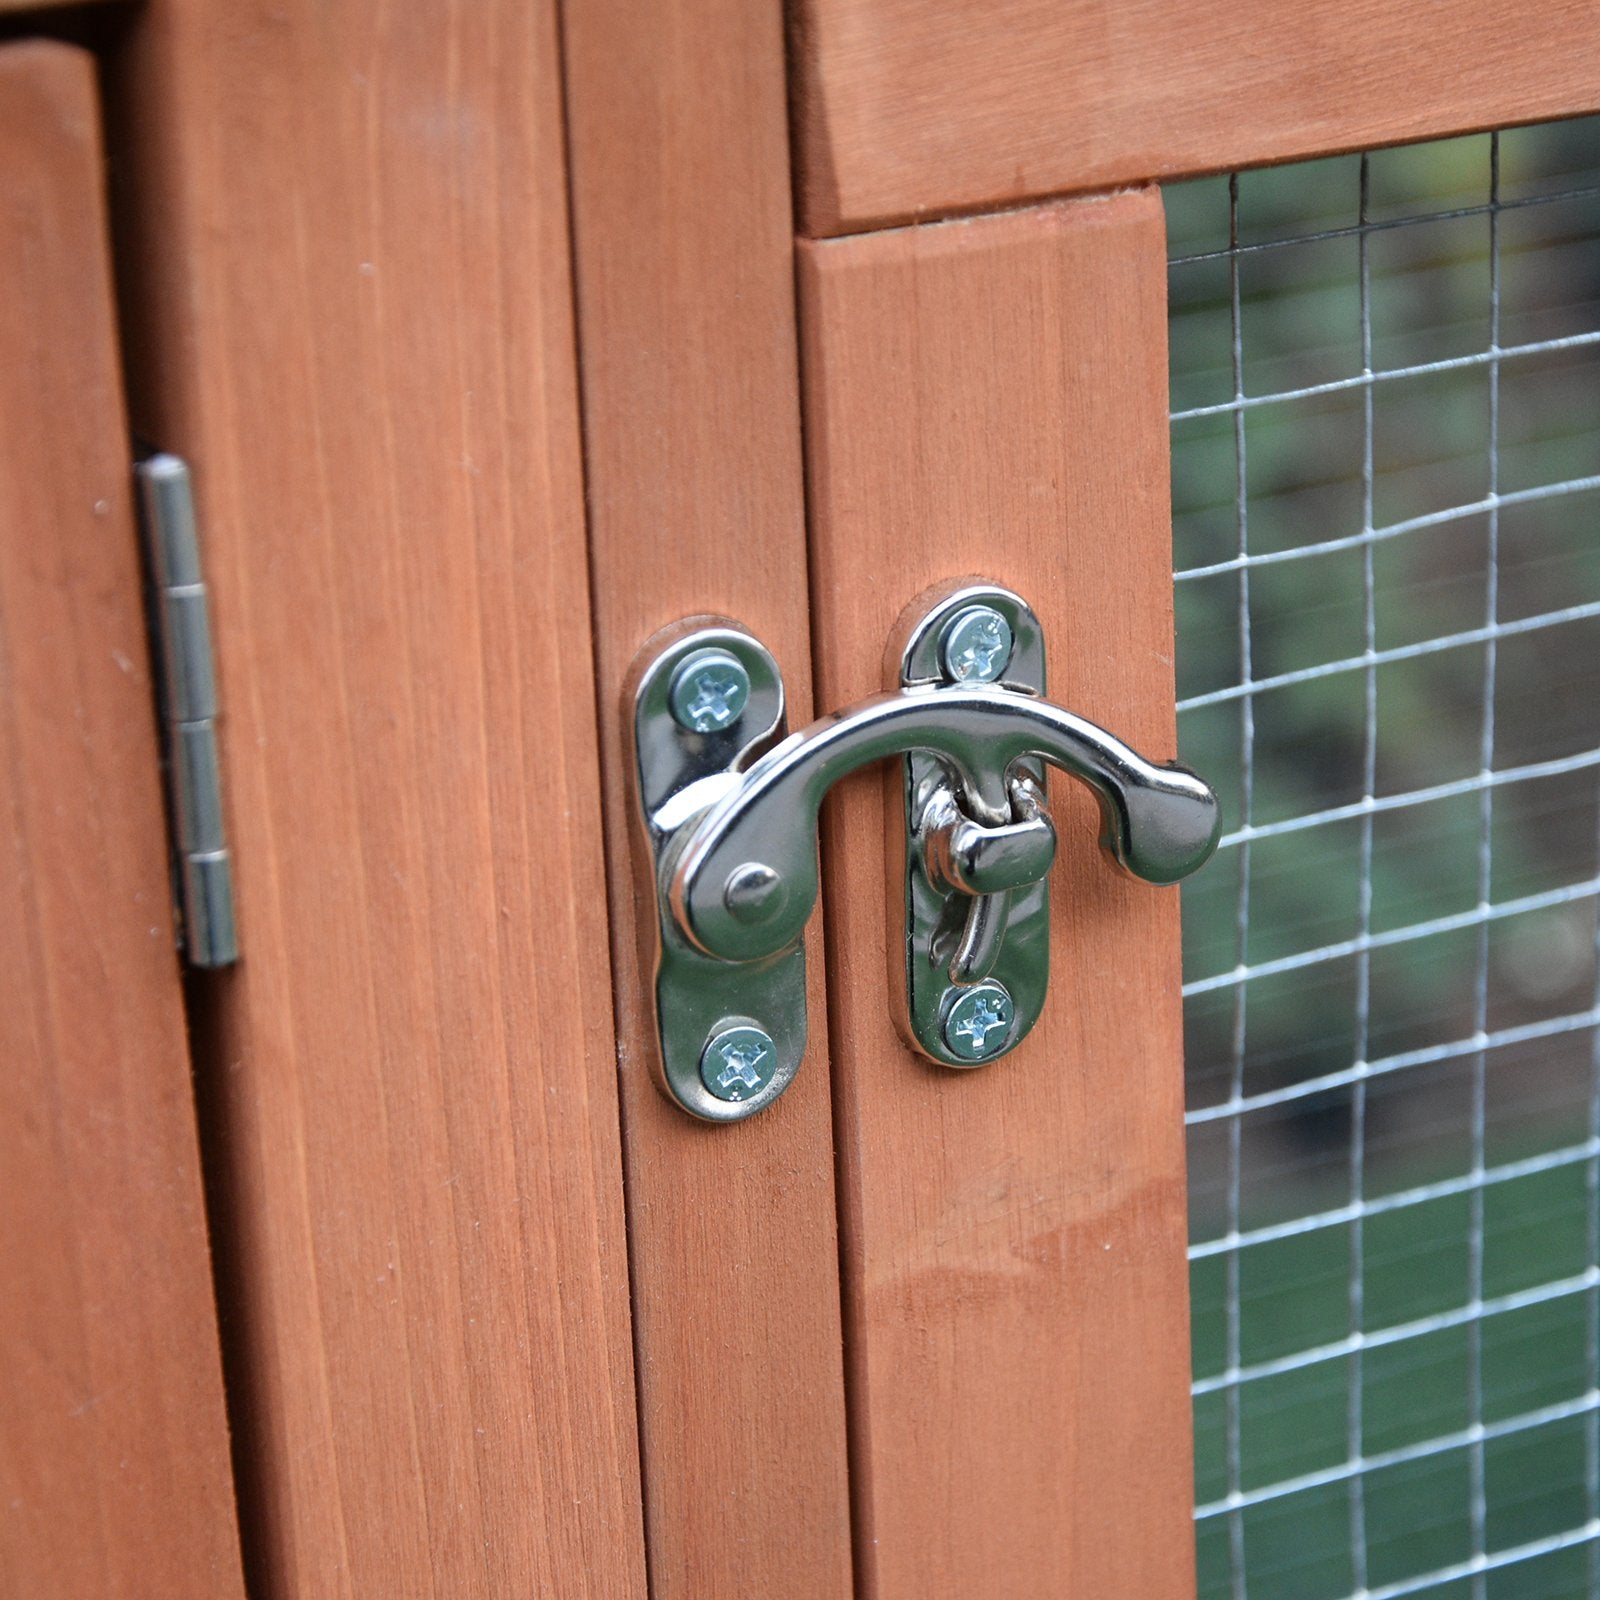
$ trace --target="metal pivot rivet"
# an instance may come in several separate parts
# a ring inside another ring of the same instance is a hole
[[[986,605],[974,605],[962,609],[947,625],[941,643],[941,662],[949,678],[961,683],[987,683],[999,681],[1009,664],[1013,646],[1013,635],[1009,622],[998,610]]]
[[[778,1053],[773,1038],[760,1028],[743,1023],[720,1028],[707,1043],[701,1057],[700,1072],[706,1088],[720,1100],[735,1102],[743,1101],[760,1092],[771,1081],[778,1064]]]
[[[1015,1010],[1011,996],[1003,985],[992,979],[958,990],[945,1015],[942,1031],[946,1048],[963,1061],[980,1062],[999,1054],[1009,1041]]]
[[[756,862],[746,862],[729,875],[724,888],[724,904],[731,915],[745,925],[760,925],[781,912],[787,899],[781,876],[772,867]]]
[[[747,669],[734,655],[720,648],[693,652],[681,665],[673,677],[669,693],[670,708],[675,721],[686,730],[698,733],[719,732],[732,726],[742,714],[750,693],[751,681]]]

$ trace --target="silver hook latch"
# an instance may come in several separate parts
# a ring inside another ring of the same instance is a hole
[[[871,761],[899,755],[905,765],[905,881],[906,943],[901,1030],[917,1049],[942,1064],[964,1068],[996,1060],[1025,1038],[1043,1008],[1049,972],[1049,874],[1057,839],[1046,805],[1046,763],[1082,780],[1101,801],[1104,846],[1127,872],[1156,884],[1173,883],[1201,865],[1215,848],[1220,819],[1214,793],[1186,767],[1152,764],[1103,729],[1045,700],[1045,650],[1037,618],[1020,596],[992,584],[956,585],[912,625],[900,651],[900,685],[787,736],[779,667],[759,640],[724,619],[689,619],[655,641],[635,674],[636,788],[657,910],[656,1006],[662,1088],[680,1106],[705,1120],[735,1121],[765,1107],[790,1083],[804,1051],[806,1031],[803,930],[818,894],[816,827],[821,801],[833,783]]]

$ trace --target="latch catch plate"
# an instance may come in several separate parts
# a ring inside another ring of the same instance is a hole
[[[696,947],[680,928],[670,908],[670,886],[679,847],[693,831],[692,824],[740,781],[740,772],[784,737],[787,727],[782,679],[775,659],[758,640],[725,618],[691,618],[652,640],[633,686],[636,806],[653,887],[653,967],[659,1047],[654,1063],[659,1085],[672,1102],[704,1121],[727,1122],[745,1119],[771,1104],[792,1081],[806,1048],[805,955],[802,941],[751,962],[722,960]]]

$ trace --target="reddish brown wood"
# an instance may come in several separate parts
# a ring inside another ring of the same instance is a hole
[[[169,874],[102,198],[102,162],[92,58],[60,44],[26,43],[0,48],[0,817],[0,1214],[0,1592],[42,1600],[158,1595],[180,1600],[243,1596]]]
[[[214,1026],[222,1173],[255,1567],[261,1596],[644,1595],[644,1577],[591,669],[556,22],[550,0],[427,0],[388,8],[354,0],[151,0],[116,71],[137,424],[193,462],[213,588],[243,965],[218,998]]]
[[[995,206],[1048,195],[1220,170],[1588,112],[1600,107],[1600,10],[1586,0],[1423,0],[1401,5],[1388,0],[1116,0],[796,0],[804,227],[810,233],[849,232],[902,218]]]
[[[738,0],[574,0],[564,7],[597,651],[607,772],[606,803],[652,1589],[655,1600],[745,1596],[821,1600],[850,1594],[850,1554],[832,1146],[820,943],[811,935],[811,1048],[794,1085],[772,1109],[736,1127],[705,1128],[665,1102],[650,1079],[653,1021],[637,935],[655,913],[635,877],[629,851],[637,828],[626,784],[632,720],[621,694],[630,663],[653,631],[690,613],[724,612],[752,627],[780,658],[794,724],[810,715],[809,642],[783,49],[779,10]]]
[[[1094,808],[1061,777],[1051,783],[1058,827],[1051,997],[1034,1034],[1004,1063],[964,1073],[931,1066],[897,1038],[885,993],[902,982],[903,934],[884,890],[879,844],[901,780],[895,772],[842,785],[825,817],[826,879],[858,1551],[866,1600],[1034,1600],[1046,1594],[1109,1600],[1184,1600],[1193,1581],[1177,894],[1126,880],[1097,852]],[[1174,754],[1163,226],[1158,195],[1145,189],[1112,198],[808,245],[801,263],[820,698],[841,706],[884,686],[884,651],[903,606],[932,582],[973,574],[1009,583],[1034,602],[1045,626],[1053,696],[1161,759]]]

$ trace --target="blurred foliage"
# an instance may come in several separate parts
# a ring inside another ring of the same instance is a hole
[[[1243,173],[1238,180],[1239,386],[1255,398],[1421,365],[1461,363],[1372,384],[1369,473],[1365,390],[1359,385],[1245,408],[1240,439],[1231,412],[1183,418],[1183,411],[1228,403],[1235,388],[1227,178],[1169,187],[1175,546],[1179,572],[1237,555],[1241,501],[1251,553],[1315,546],[1480,504],[1491,489],[1491,428],[1497,436],[1498,491],[1512,493],[1600,475],[1600,346],[1504,357],[1492,416],[1491,143],[1487,135],[1373,153],[1369,165],[1366,242],[1368,332],[1363,336],[1359,156]],[[1500,639],[1488,698],[1488,646],[1470,641],[1376,667],[1342,671],[1255,695],[1252,818],[1259,825],[1360,801],[1370,772],[1378,797],[1469,779],[1480,769],[1486,697],[1494,714],[1493,765],[1502,770],[1600,746],[1600,620],[1588,618]],[[1374,819],[1370,876],[1363,873],[1360,821],[1316,827],[1258,843],[1250,853],[1249,936],[1241,953],[1235,928],[1242,851],[1229,849],[1185,891],[1185,972],[1191,979],[1355,938],[1362,926],[1364,881],[1377,933],[1472,910],[1478,900],[1479,796],[1469,794],[1381,813]],[[1372,641],[1380,653],[1600,600],[1599,494],[1589,490],[1502,507],[1494,614],[1489,609],[1490,517],[1481,511],[1415,527],[1372,544]],[[1600,330],[1600,130],[1592,120],[1505,132],[1500,141],[1498,320],[1501,350]],[[1179,698],[1213,693],[1240,682],[1243,616],[1254,680],[1363,656],[1368,623],[1363,549],[1346,547],[1284,562],[1177,584]],[[1585,880],[1596,873],[1596,781],[1586,770],[1494,791],[1490,898],[1498,902]],[[1355,962],[1248,985],[1247,1090],[1348,1067],[1359,1052]],[[1591,903],[1493,924],[1490,1029],[1592,1004]],[[1477,957],[1442,959],[1423,939],[1373,955],[1368,1058],[1471,1035]],[[1230,829],[1242,820],[1241,701],[1189,709],[1179,720],[1182,756],[1220,784]],[[1189,1007],[1191,1095],[1202,1104],[1224,1095],[1231,1056],[1232,994],[1225,990]]]
[[[1468,1452],[1458,1448],[1376,1468],[1365,1475],[1363,1520],[1372,1588],[1468,1560],[1472,1556]],[[1254,1489],[1340,1468],[1347,1458],[1348,1362],[1332,1360],[1249,1385],[1241,1392],[1242,1488]],[[1259,1600],[1342,1600],[1356,1588],[1350,1554],[1350,1482],[1339,1478],[1246,1509],[1243,1527],[1249,1593]],[[1501,1551],[1584,1526],[1586,1415],[1560,1417],[1486,1443],[1487,1547]],[[1363,1361],[1364,1450],[1369,1458],[1462,1432],[1470,1426],[1468,1330],[1456,1327],[1367,1352]],[[1334,1227],[1248,1253],[1243,1281],[1247,1362],[1312,1347],[1334,1336],[1344,1320],[1348,1265],[1345,1231]],[[1482,1419],[1491,1426],[1567,1403],[1588,1390],[1587,1327],[1581,1295],[1489,1318],[1482,1325]],[[1587,1174],[1577,1165],[1498,1186],[1485,1192],[1485,1288],[1490,1297],[1582,1272],[1587,1252]],[[1470,1198],[1461,1195],[1368,1221],[1365,1287],[1372,1326],[1396,1324],[1461,1305],[1470,1227]],[[1585,1550],[1506,1569],[1488,1592],[1505,1600],[1562,1600],[1585,1593]],[[1215,1257],[1196,1264],[1195,1371],[1200,1376],[1223,1367],[1224,1262]],[[1214,1503],[1226,1494],[1223,1397],[1212,1393],[1196,1402],[1197,1501]],[[1229,1596],[1227,1518],[1213,1513],[1198,1524],[1202,1597]]]
[[[1600,602],[1600,490],[1583,489],[1502,505],[1491,610],[1489,514],[1442,515],[1483,501],[1600,476],[1600,344],[1520,354],[1520,348],[1600,331],[1600,119],[1507,131],[1499,139],[1498,273],[1492,266],[1488,135],[1372,153],[1368,164],[1364,295],[1359,156],[1243,173],[1237,180],[1237,341],[1228,178],[1169,186],[1175,557],[1179,573],[1236,556],[1242,515],[1250,552],[1286,551],[1407,525],[1369,546],[1342,549],[1177,583],[1179,700],[1218,692],[1251,681],[1344,661],[1358,665],[1255,695],[1250,817],[1258,826],[1360,802],[1368,787],[1381,798],[1474,778],[1482,764],[1488,709],[1495,771],[1600,749],[1600,617],[1461,642],[1363,670],[1368,638],[1380,653]],[[1488,924],[1412,939],[1373,950],[1366,979],[1350,957],[1247,984],[1242,1085],[1248,1094],[1473,1035],[1481,969],[1489,1032],[1585,1012],[1596,1003],[1595,906],[1593,896]],[[1479,904],[1481,796],[1473,791],[1373,815],[1368,857],[1358,816],[1227,849],[1184,890],[1185,977],[1192,979],[1466,912]],[[1368,1217],[1360,1244],[1340,1225],[1245,1248],[1238,1256],[1240,1358],[1246,1365],[1339,1339],[1349,1327],[1352,1260],[1360,1265],[1368,1332],[1463,1306],[1469,1297],[1473,1199],[1459,1195]],[[1468,1055],[1369,1080],[1359,1170],[1368,1197],[1585,1140],[1591,1113],[1592,1030],[1576,1030],[1489,1053],[1481,1137]],[[1247,1510],[1240,1527],[1253,1600],[1337,1600],[1357,1587],[1350,1551],[1359,1522],[1373,1588],[1467,1560],[1472,1555],[1470,1452],[1458,1448],[1303,1490]],[[1365,1352],[1359,1391],[1359,1448],[1369,1456],[1457,1433],[1471,1424],[1469,1338],[1479,1337],[1482,1418],[1492,1424],[1582,1396],[1592,1387],[1591,1296],[1583,1293]],[[1244,1118],[1234,1145],[1222,1120],[1191,1131],[1191,1210],[1196,1238],[1217,1237],[1235,1180],[1245,1228],[1347,1201],[1352,1187],[1351,1094],[1335,1089]],[[1495,904],[1588,881],[1600,871],[1600,769],[1589,767],[1493,790],[1488,897]],[[1483,1293],[1489,1297],[1583,1273],[1591,1258],[1594,1197],[1581,1162],[1490,1186],[1481,1195]],[[1348,1458],[1351,1365],[1338,1358],[1244,1387],[1238,1417],[1244,1490],[1336,1468]],[[1584,1525],[1591,1418],[1577,1415],[1491,1441],[1484,1447],[1487,1549],[1504,1550]],[[1220,787],[1229,830],[1244,820],[1242,701],[1231,698],[1180,714],[1180,754]],[[1187,1002],[1187,1068],[1192,1106],[1226,1100],[1234,1064],[1235,992],[1226,985]],[[1523,1600],[1588,1593],[1591,1551],[1575,1547],[1426,1592]],[[1226,1365],[1227,1258],[1197,1260],[1193,1275],[1195,1373]],[[1225,1398],[1217,1393],[1196,1401],[1197,1497],[1203,1504],[1227,1493]],[[1228,1517],[1198,1524],[1202,1596],[1232,1595]],[[1230,412],[1234,392],[1294,396]],[[1241,871],[1248,863],[1249,931],[1240,944]],[[1432,369],[1359,384],[1365,369]],[[1486,351],[1502,350],[1496,394]]]

